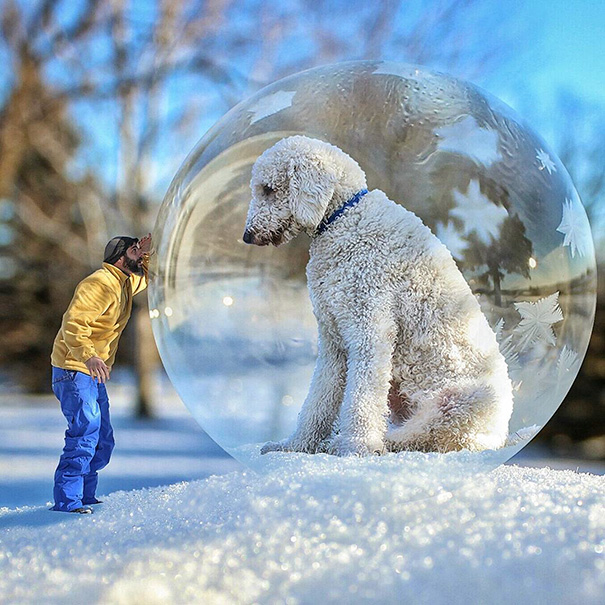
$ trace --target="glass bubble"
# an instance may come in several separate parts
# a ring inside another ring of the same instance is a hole
[[[154,333],[166,371],[187,407],[205,430],[231,455],[258,470],[269,468],[278,457],[287,464],[288,454],[259,456],[260,444],[290,435],[308,388],[317,353],[317,330],[306,286],[305,270],[310,240],[305,234],[278,248],[245,245],[242,238],[250,196],[250,170],[258,155],[284,137],[299,133],[333,143],[354,158],[366,172],[369,189],[377,188],[418,215],[448,247],[498,337],[516,391],[508,446],[469,458],[465,452],[442,455],[475,470],[479,466],[495,467],[515,454],[545,424],[563,400],[577,374],[588,345],[596,302],[596,266],[589,224],[578,195],[564,166],[544,141],[504,103],[467,82],[415,66],[375,61],[359,61],[320,67],[277,81],[233,108],[197,144],[173,180],[160,211],[154,233],[156,249],[149,295]],[[305,456],[305,465],[325,463],[333,456]]]

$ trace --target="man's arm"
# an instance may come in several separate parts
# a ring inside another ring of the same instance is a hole
[[[152,253],[152,238],[151,234],[148,234],[139,240],[139,247],[143,253],[143,267],[144,275],[140,276],[132,275],[131,278],[133,281],[132,286],[133,296],[143,291],[148,286],[148,279],[149,259]]]
[[[62,328],[62,336],[72,356],[78,361],[85,363],[92,357],[98,357],[94,344],[90,338],[92,331],[91,325],[107,310],[114,297],[103,285],[93,280],[85,281],[78,285],[71,302],[63,317]]]
[[[89,370],[91,378],[97,378],[100,383],[104,383],[109,380],[110,376],[110,371],[108,367],[105,363],[100,357],[95,356],[88,359],[85,364]]]
[[[92,280],[80,283],[76,289],[74,296],[63,318],[62,331],[63,338],[72,356],[87,366],[91,377],[103,383],[109,380],[110,371],[106,364],[98,355],[90,336],[92,332],[91,324],[107,310],[112,300],[112,294],[96,281]]]

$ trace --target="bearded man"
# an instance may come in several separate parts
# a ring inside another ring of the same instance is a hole
[[[68,424],[65,436],[65,444],[54,478],[54,511],[88,514],[94,512],[90,505],[100,503],[96,496],[98,472],[108,464],[114,445],[113,433],[109,412],[109,401],[105,384],[109,380],[120,337],[131,315],[133,296],[147,288],[148,261],[152,243],[151,233],[140,239],[126,236],[113,237],[106,245],[102,267],[80,282],[63,317],[61,327],[55,339],[51,355],[53,391],[58,399]]]

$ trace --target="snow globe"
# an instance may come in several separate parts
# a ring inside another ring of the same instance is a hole
[[[351,472],[361,465],[375,472],[407,472],[411,499],[454,487],[459,478],[496,467],[517,453],[557,410],[576,376],[589,343],[596,303],[596,264],[588,219],[567,171],[545,142],[505,104],[469,83],[416,66],[378,61],[357,61],[315,68],[275,82],[233,108],[200,140],[174,178],[159,213],[153,236],[157,252],[152,263],[149,299],[154,334],[166,371],[184,403],[207,433],[232,456],[258,471],[284,467],[316,469],[338,463]],[[356,160],[367,175],[368,189],[379,188],[392,200],[418,215],[449,250],[498,339],[514,389],[514,406],[505,447],[481,452],[420,453],[412,452],[334,461],[335,456],[276,453],[260,455],[261,444],[287,437],[293,430],[310,382],[317,353],[317,328],[308,295],[305,275],[310,239],[303,235],[284,246],[259,248],[242,242],[249,201],[251,169],[257,158],[280,139],[299,134],[332,143]]]

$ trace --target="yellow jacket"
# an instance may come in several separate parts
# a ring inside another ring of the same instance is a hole
[[[69,370],[75,370],[89,374],[88,369],[84,362],[94,356],[100,357],[110,369],[113,365],[120,337],[131,315],[133,296],[147,288],[148,255],[144,255],[144,276],[133,275],[128,276],[112,264],[103,263],[102,268],[94,272],[79,283],[67,310],[63,316],[61,327],[54,341],[50,362],[53,366]]]

